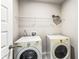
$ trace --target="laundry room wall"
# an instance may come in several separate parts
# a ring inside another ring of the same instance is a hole
[[[61,33],[61,25],[56,26],[53,22],[52,15],[60,15],[60,5],[59,5],[52,3],[39,2],[35,2],[34,0],[34,2],[32,1],[20,0],[20,13],[19,22],[19,26],[20,30],[19,28],[20,32],[19,32],[21,37],[22,35],[23,37],[24,31],[25,29],[27,33],[27,35],[31,35],[32,32],[36,32],[38,36],[39,34],[44,41],[43,42],[44,47],[43,45],[44,48],[43,49],[44,52],[46,48],[45,45],[47,44],[45,43],[46,35],[48,34],[52,34]]]
[[[19,13],[19,4],[18,0],[13,0],[13,18],[14,16],[13,23],[13,39],[15,42],[18,38],[18,32],[19,34],[18,28],[19,28],[18,26],[19,22],[18,21],[19,17],[18,19]]]
[[[77,3],[78,5],[77,1],[78,2],[77,0],[67,0],[67,2],[66,0],[62,6],[62,20],[63,20],[62,24],[63,22],[62,27],[62,33],[70,37],[71,37],[71,43],[75,50],[75,59],[78,59],[78,31],[77,33],[78,29],[77,31],[78,26],[77,28],[78,20],[78,16],[77,12],[78,14],[77,10],[78,11],[77,7],[78,9]]]

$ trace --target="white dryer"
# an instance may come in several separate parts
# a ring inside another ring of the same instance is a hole
[[[70,59],[70,38],[62,35],[47,35],[47,52],[49,52],[49,55],[50,59]]]
[[[16,46],[14,49],[14,59],[42,59],[42,42],[40,37],[38,36],[28,36],[26,37],[22,37],[14,43],[14,46]]]

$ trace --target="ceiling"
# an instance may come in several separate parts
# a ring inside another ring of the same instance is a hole
[[[29,1],[36,1],[41,2],[52,3],[60,4],[64,2],[66,0],[26,0]]]

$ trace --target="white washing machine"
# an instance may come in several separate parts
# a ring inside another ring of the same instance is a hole
[[[47,35],[47,52],[49,52],[49,56],[50,58],[48,59],[70,59],[70,38],[62,35]]]
[[[40,37],[38,36],[28,36],[26,37],[22,37],[14,43],[14,46],[16,46],[14,49],[14,59],[42,59],[42,42]]]

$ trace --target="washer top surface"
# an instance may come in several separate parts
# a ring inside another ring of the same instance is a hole
[[[69,37],[62,35],[48,35],[46,36],[50,39],[65,39],[69,38]]]
[[[16,43],[28,42],[37,41],[41,41],[41,40],[40,36],[25,36],[27,37],[22,37],[15,42]]]

